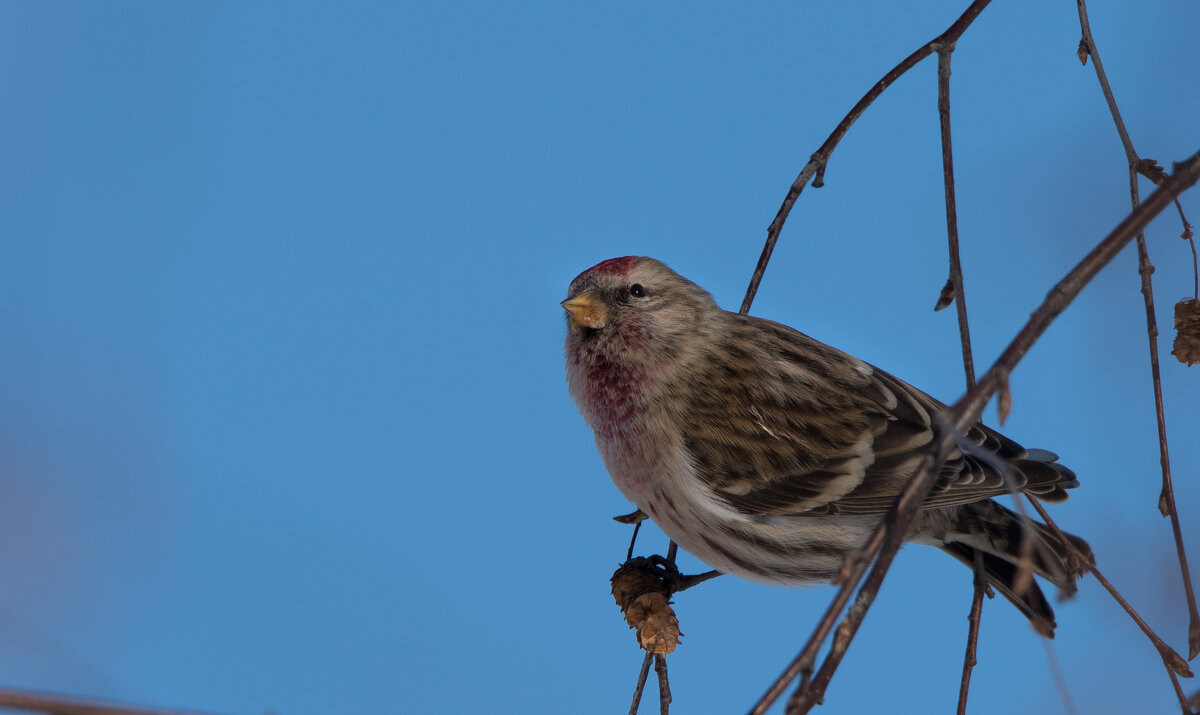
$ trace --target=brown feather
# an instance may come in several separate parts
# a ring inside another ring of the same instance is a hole
[[[733,507],[747,514],[841,514],[872,515],[885,513],[914,471],[932,437],[934,418],[947,406],[902,380],[781,324],[728,312],[728,339],[709,344],[708,351],[734,355],[735,360],[702,359],[665,392],[663,398],[680,420],[685,441],[701,476]],[[1031,460],[1023,446],[979,423],[960,437],[965,450],[952,452],[925,504],[930,508],[965,504],[1011,492],[1026,492],[1048,501],[1061,501],[1077,482],[1072,471],[1052,462],[1053,454],[1041,452]]]

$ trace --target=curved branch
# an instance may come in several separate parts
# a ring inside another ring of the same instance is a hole
[[[0,708],[11,708],[34,712],[50,713],[54,715],[201,715],[192,711],[172,710],[131,706],[123,706],[79,698],[43,693],[5,689],[0,689]]]
[[[789,189],[777,214],[767,230],[767,238],[739,311],[742,315],[748,313],[785,221],[804,187],[811,178],[816,189],[822,187],[825,168],[832,153],[849,129],[882,92],[896,80],[919,62],[944,46],[952,46],[990,2],[990,0],[975,0],[947,30],[909,55],[873,85],[845,116],[821,146],[814,152]]]

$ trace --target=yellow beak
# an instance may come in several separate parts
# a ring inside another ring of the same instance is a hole
[[[569,313],[573,330],[578,330],[584,327],[594,329],[604,328],[607,323],[607,315],[603,303],[586,293],[582,293],[559,304]]]

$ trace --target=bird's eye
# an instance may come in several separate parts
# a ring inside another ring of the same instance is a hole
[[[629,291],[630,295],[636,298],[643,298],[647,295],[644,287],[640,284],[634,284],[630,286]]]

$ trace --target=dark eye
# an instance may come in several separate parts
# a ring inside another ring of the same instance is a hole
[[[630,286],[629,291],[630,295],[636,298],[643,298],[647,296],[646,292],[644,288],[641,284],[634,284]]]

